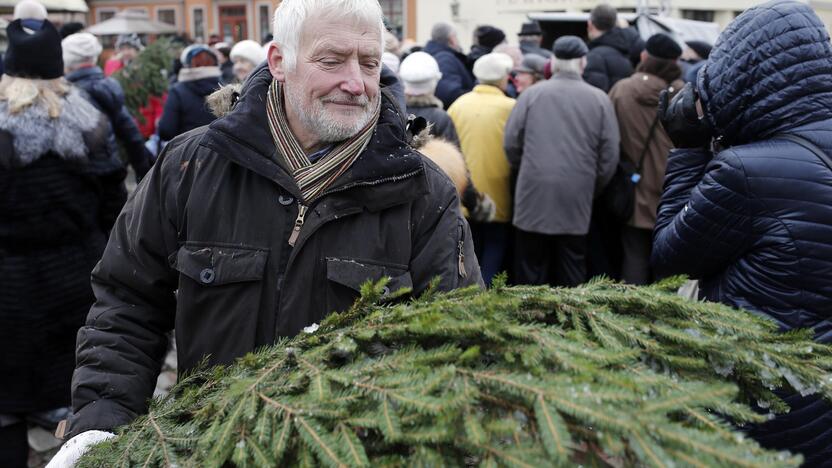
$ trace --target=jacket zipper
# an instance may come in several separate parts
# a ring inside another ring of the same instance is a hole
[[[420,169],[402,175],[389,177],[367,182],[358,182],[327,191],[321,194],[319,198],[335,193],[359,186],[373,186],[389,182],[401,181],[414,176],[424,170]],[[298,215],[295,221],[293,230],[288,240],[289,245],[294,247],[299,237],[300,233],[305,221],[305,216],[308,211],[309,207],[298,202]]]
[[[467,278],[467,272],[465,268],[464,242],[465,234],[464,225],[461,221],[457,223],[459,228],[458,247],[458,273],[461,278]]]
[[[307,212],[308,207],[298,202],[298,214],[294,224],[293,230],[288,240],[290,246],[294,247],[305,221],[305,216]]]
[[[328,195],[360,186],[373,186],[388,182],[392,182],[404,180],[412,177],[424,171],[424,167],[419,169],[400,175],[364,182],[357,182],[326,191],[319,196],[318,199]],[[299,210],[298,217],[295,222],[295,226],[289,239],[289,245],[294,247],[299,238],[301,229],[304,223],[304,217],[309,208],[299,202]],[[294,258],[297,254],[297,248],[290,255],[286,268],[284,276],[289,272],[290,268],[293,264]],[[348,214],[352,214],[352,210],[345,210],[345,212],[323,219],[319,225],[329,221],[330,220]]]
[[[378,179],[373,181],[360,182],[356,182],[340,187],[326,191],[319,196],[321,197],[346,190],[359,186],[372,186],[379,185],[383,183],[401,181],[409,178],[421,173],[425,169],[421,168],[414,171],[396,176]]]

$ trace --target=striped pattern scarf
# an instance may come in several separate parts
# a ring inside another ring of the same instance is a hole
[[[312,163],[289,128],[285,110],[285,102],[282,84],[273,79],[268,92],[267,113],[270,130],[279,153],[285,160],[300,190],[304,203],[308,205],[318,197],[344,173],[357,159],[369,142],[380,114],[380,100],[376,107],[374,115],[367,125],[353,137],[338,144],[325,156],[316,162]]]

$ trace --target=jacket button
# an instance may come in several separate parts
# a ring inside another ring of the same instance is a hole
[[[213,269],[211,268],[206,268],[201,271],[200,275],[200,279],[203,283],[208,284],[212,283],[214,281],[215,277],[215,273]]]
[[[284,206],[286,206],[290,205],[294,202],[294,198],[287,196],[281,195],[279,198],[279,203]]]

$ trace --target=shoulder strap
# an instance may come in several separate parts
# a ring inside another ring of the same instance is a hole
[[[832,159],[813,143],[806,138],[793,134],[779,134],[774,137],[793,142],[807,149],[817,156],[831,171],[832,169]]]
[[[657,110],[656,116],[653,121],[650,128],[647,138],[642,149],[641,154],[637,162],[636,171],[638,173],[642,172],[641,171],[644,158],[652,140],[659,120],[659,114]]]

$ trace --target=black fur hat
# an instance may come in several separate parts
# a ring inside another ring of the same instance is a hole
[[[51,22],[43,20],[39,29],[29,32],[24,28],[22,21],[18,19],[11,22],[7,28],[8,47],[4,57],[4,73],[10,76],[38,79],[54,79],[63,76],[64,72],[60,34]]]

